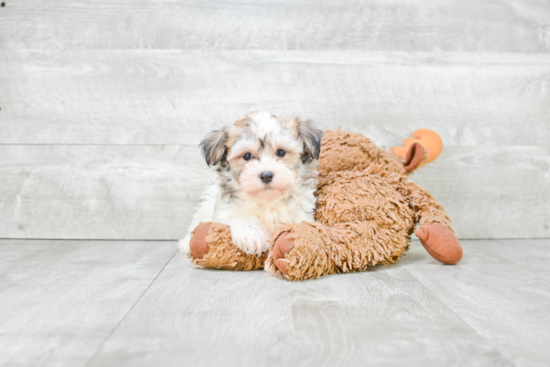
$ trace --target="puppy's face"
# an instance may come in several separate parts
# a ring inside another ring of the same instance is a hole
[[[278,118],[265,112],[253,112],[241,118],[232,126],[211,133],[202,141],[201,146],[208,165],[216,165],[221,176],[224,193],[231,195],[241,191],[245,193],[254,200],[263,202],[270,201],[283,197],[293,188],[304,167],[310,165],[312,161],[319,158],[322,133],[319,129],[314,128],[309,122],[303,122],[296,118]]]

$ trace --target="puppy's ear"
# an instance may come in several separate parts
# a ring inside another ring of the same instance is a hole
[[[310,121],[302,121],[298,120],[298,134],[304,145],[304,151],[302,155],[302,162],[306,163],[310,162],[315,159],[319,159],[320,152],[321,148],[321,142],[323,134],[323,131],[313,126]]]
[[[204,157],[208,166],[216,165],[225,160],[227,154],[227,150],[225,144],[228,138],[227,132],[223,129],[210,132],[203,140],[200,144],[202,151]]]

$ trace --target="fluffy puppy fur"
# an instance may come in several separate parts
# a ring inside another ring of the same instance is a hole
[[[282,223],[298,223],[302,221],[314,221],[314,213],[316,201],[314,193],[317,187],[317,170],[322,131],[312,126],[310,122],[301,120],[295,117],[280,118],[265,112],[253,112],[242,117],[232,126],[210,132],[200,145],[207,164],[216,169],[219,176],[216,184],[206,188],[201,196],[186,237],[178,243],[180,250],[186,254],[189,250],[190,234],[200,222],[219,222],[230,226],[233,243],[246,253],[259,255],[269,249],[269,239],[272,232]]]

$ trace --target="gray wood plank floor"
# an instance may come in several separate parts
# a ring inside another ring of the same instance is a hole
[[[0,366],[81,366],[85,364],[128,312],[175,253],[174,247],[163,242],[35,241],[1,240],[0,248]]]
[[[251,272],[214,271],[195,267],[176,251],[175,242],[0,240],[0,366],[262,366],[365,366],[442,366],[545,366],[550,364],[550,314],[550,272],[547,265],[550,260],[550,239],[534,240],[464,240],[465,258],[458,266],[444,266],[431,259],[417,241],[397,265],[377,267],[365,273],[335,275],[312,281],[290,283],[261,271]]]

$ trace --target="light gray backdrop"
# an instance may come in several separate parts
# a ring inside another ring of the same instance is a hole
[[[0,238],[108,239],[176,239],[183,236],[197,198],[210,174],[196,145],[207,131],[232,122],[251,110],[266,110],[279,115],[294,114],[314,120],[321,128],[342,128],[361,132],[386,148],[396,145],[418,128],[430,128],[440,133],[446,146],[440,158],[414,175],[412,179],[429,189],[448,210],[459,238],[550,238],[550,2],[541,0],[509,1],[421,0],[202,1],[124,0],[106,2],[67,0],[35,1],[13,0],[0,10]]]

